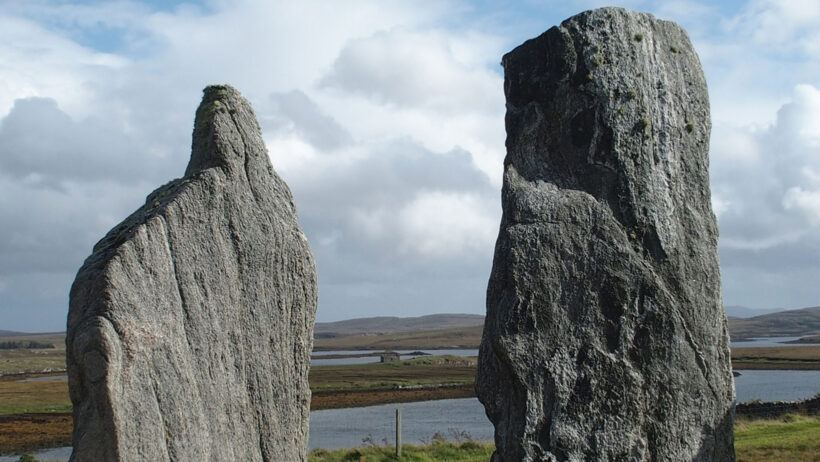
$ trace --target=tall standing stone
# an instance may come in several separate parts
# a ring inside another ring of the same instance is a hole
[[[317,283],[313,258],[307,240],[299,227],[291,193],[271,166],[253,110],[239,92],[228,86],[207,87],[196,115],[190,163],[182,179],[174,180],[150,194],[145,205],[112,230],[98,243],[79,271],[71,290],[67,332],[67,361],[70,394],[74,409],[73,461],[240,461],[306,461],[310,394],[308,372],[317,297]]]
[[[505,73],[507,148],[502,196],[503,215],[487,295],[487,317],[479,355],[477,393],[495,427],[496,452],[492,461],[636,460],[679,461],[734,461],[732,424],[734,392],[716,248],[718,231],[711,205],[708,174],[709,106],[706,85],[699,61],[684,30],[672,23],[616,7],[583,12],[514,49],[503,58]]]

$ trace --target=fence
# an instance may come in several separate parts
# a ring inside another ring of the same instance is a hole
[[[793,413],[816,414],[820,413],[820,393],[813,398],[802,401],[791,402],[787,401],[781,402],[765,402],[755,401],[737,404],[735,412],[737,416],[753,417],[777,417],[789,413]]]

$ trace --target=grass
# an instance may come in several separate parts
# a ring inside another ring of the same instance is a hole
[[[421,446],[411,445],[402,445],[402,458],[397,458],[395,454],[395,447],[372,446],[350,449],[345,449],[329,451],[322,449],[316,449],[310,452],[308,460],[312,462],[347,462],[351,461],[378,462],[396,461],[419,462],[445,461],[452,462],[486,462],[492,454],[495,446],[491,443],[481,443],[469,441],[458,443],[453,443],[442,441],[437,441],[431,444]]]
[[[472,326],[472,327],[441,329],[424,331],[393,333],[374,335],[356,335],[314,340],[314,351],[329,350],[363,350],[408,349],[420,349],[475,348],[480,344],[483,326]]]
[[[68,394],[67,380],[61,380],[29,382],[7,381],[0,381],[0,416],[13,414],[36,413],[71,412],[72,407]]]
[[[787,461],[794,462],[820,462],[820,417],[791,414],[779,419],[753,420],[743,418],[737,420],[735,426],[735,448],[738,462]],[[435,462],[439,461],[466,462],[479,461],[486,462],[492,454],[494,447],[492,443],[466,442],[454,443],[438,440],[431,444],[421,446],[403,445],[401,459],[396,458],[394,446],[371,446],[349,449],[334,450],[314,449],[309,455],[309,462],[332,462],[355,461],[375,462],[392,461],[414,461]]]
[[[813,345],[811,346],[787,346],[765,347],[737,347],[732,349],[732,356],[734,369],[769,369],[814,370],[820,369],[820,346]]]
[[[310,382],[316,404],[327,400],[320,408],[344,407],[393,402],[472,396],[472,385],[475,375],[476,359],[455,356],[425,356],[416,359],[382,363],[312,367],[310,373]],[[69,444],[71,428],[70,404],[66,380],[18,382],[19,377],[0,377],[0,452],[21,451]],[[765,420],[738,419],[735,428],[737,460],[751,462],[779,460],[820,462],[820,416],[811,417],[792,415],[783,419]],[[465,329],[457,329],[378,336],[336,338],[334,348],[357,349],[428,349],[434,347],[476,347],[480,338],[482,328],[478,327],[465,339]],[[764,369],[811,367],[820,367],[820,345],[752,348],[733,348],[732,355],[735,366],[745,364]],[[45,350],[0,350],[0,374],[18,373],[26,371],[61,370],[65,368],[63,336],[53,334],[19,337],[13,340],[50,341],[58,348]],[[493,449],[492,444],[471,442],[453,443],[438,441],[424,446],[404,445],[402,461],[488,461]],[[316,450],[311,452],[310,462],[358,461],[396,461],[393,447],[369,447],[330,451]],[[462,385],[443,390],[393,390],[397,386],[432,385],[442,383]],[[323,348],[317,339],[317,348]]]
[[[50,349],[16,349],[0,350],[0,375],[33,372],[56,371],[61,371],[65,370],[65,347],[61,344],[55,344],[58,348]]]
[[[0,350],[0,375],[30,372],[57,371],[65,371],[65,333],[47,333],[45,334],[30,334],[15,336],[0,336],[0,342],[33,342],[53,344],[56,348],[50,349],[16,349]]]
[[[371,335],[355,335],[323,339],[316,339],[314,343],[315,351],[340,350],[414,350],[452,348],[479,348],[483,326],[472,327]],[[54,344],[58,348],[45,350],[0,350],[0,374],[5,374],[49,370],[65,370],[65,333],[37,334],[9,337],[0,337],[0,341],[36,341]],[[814,363],[820,368],[820,345],[753,347],[738,347],[732,349],[732,361],[780,364],[807,364],[809,368]],[[776,365],[772,368],[783,368]]]
[[[448,355],[444,356],[427,356],[414,359],[385,363],[326,366],[318,366],[311,368],[309,378],[312,391],[330,391],[379,389],[392,388],[399,386],[409,386],[443,384],[469,384],[474,383],[476,363],[476,359]]]
[[[735,445],[738,462],[779,461],[790,461],[794,462],[809,461],[815,462],[820,461],[820,416],[807,416],[795,414],[789,414],[780,419],[752,420],[744,418],[737,419],[735,425]]]
[[[816,462],[820,460],[820,416],[807,416],[791,414],[779,419],[756,420],[738,419],[735,426],[735,448],[738,462],[788,461],[797,462],[809,461]],[[401,460],[406,461],[440,461],[467,462],[488,460],[494,448],[493,443],[478,443],[470,441],[459,443],[437,441],[431,444],[422,446],[406,445],[402,447],[403,454],[401,459],[396,458],[393,446],[380,447],[372,446],[358,448],[329,451],[321,449],[313,450],[309,456],[309,462],[331,462],[354,461],[376,462]]]
[[[311,400],[311,410],[335,409],[357,407],[362,407],[381,404],[426,401],[446,399],[468,398],[475,397],[475,390],[473,384],[433,388],[411,389],[394,389],[350,391],[314,391]]]
[[[455,385],[470,385],[474,382],[476,359],[446,355],[442,356],[427,356],[414,359],[385,363],[327,366],[316,366],[311,368],[309,378],[312,392],[370,392],[383,389],[389,393],[376,396],[344,396],[340,393],[334,396],[323,397],[316,402],[324,403],[323,408],[346,407],[345,403],[366,403],[375,404],[422,399],[435,399],[435,393],[403,393],[408,396],[390,396],[396,387],[429,386],[442,384]],[[36,413],[70,412],[71,407],[66,380],[19,382],[20,377],[10,377],[0,378],[0,415]],[[445,397],[464,397],[464,390],[448,390]]]
[[[315,393],[328,392],[339,392],[334,396],[325,396],[320,399],[322,408],[335,408],[364,403],[373,404],[413,400],[417,398],[434,399],[430,394],[408,393],[401,397],[389,395],[394,389],[400,387],[447,385],[470,385],[474,383],[476,359],[448,355],[444,356],[424,356],[419,358],[386,363],[322,366],[311,367],[309,379],[311,388]],[[19,383],[15,377],[0,378],[0,415],[27,413],[70,411],[66,380]],[[820,369],[820,346],[791,346],[764,348],[737,348],[733,350],[734,369]],[[0,354],[17,354],[20,363],[37,364],[36,370],[41,370],[44,364],[56,364],[57,359],[41,353],[52,353],[52,350],[7,350]],[[448,391],[445,397],[464,396],[465,391]],[[375,390],[385,391],[380,396],[363,396]],[[344,392],[362,392],[360,396],[342,396]],[[61,349],[59,366],[63,364]]]
[[[68,414],[38,414],[12,419],[0,417],[0,454],[18,453],[40,449],[66,446],[71,444],[72,424],[72,416]]]
[[[764,347],[736,347],[732,349],[732,360],[746,360],[756,358],[763,358],[773,360],[791,360],[814,361],[820,361],[820,345],[809,345],[805,346],[786,346]]]
[[[763,419],[737,418],[735,425],[735,445],[738,462],[787,461],[820,461],[820,415],[810,416],[791,414],[778,419]],[[0,453],[29,450],[70,444],[71,415],[42,414],[13,419],[0,417]],[[433,437],[433,443],[420,446],[404,444],[402,461],[450,461],[455,462],[488,461],[493,449],[493,444],[469,441],[450,443],[440,437]],[[394,447],[369,445],[361,448],[333,450],[316,449],[310,452],[309,462],[363,461],[368,462],[395,461]]]

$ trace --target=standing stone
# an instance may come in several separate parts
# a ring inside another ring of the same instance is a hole
[[[70,394],[74,409],[73,461],[306,461],[310,394],[308,372],[317,297],[315,266],[308,243],[299,227],[291,193],[271,166],[253,110],[239,92],[228,86],[207,87],[196,115],[190,162],[183,178],[174,180],[150,194],[145,205],[108,233],[96,246],[79,271],[71,290],[67,332],[67,361]]]
[[[708,174],[709,106],[706,85],[699,61],[684,30],[673,23],[615,7],[583,12],[516,48],[502,59],[505,73],[507,148],[502,196],[503,215],[487,295],[487,317],[479,355],[477,393],[495,427],[496,452],[492,461],[733,461],[733,383],[716,248],[718,231],[711,205]]]

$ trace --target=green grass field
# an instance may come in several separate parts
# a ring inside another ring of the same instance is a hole
[[[443,384],[469,384],[475,381],[476,359],[449,355],[443,356],[429,356],[386,363],[376,363],[330,366],[316,366],[311,368],[309,378],[312,391],[383,389],[400,385],[405,386]]]
[[[16,414],[65,412],[71,412],[72,406],[68,394],[67,380],[62,380],[34,382],[0,381],[0,416]]]
[[[487,462],[492,454],[495,446],[491,443],[483,443],[468,441],[460,443],[454,443],[438,441],[431,444],[422,446],[410,445],[403,445],[401,459],[397,458],[395,454],[395,447],[375,446],[328,451],[323,449],[314,449],[309,455],[308,462],[348,462],[352,461],[377,462],[395,461],[420,462],[444,461],[451,462]]]
[[[412,332],[400,332],[372,335],[354,335],[325,339],[320,338],[314,340],[314,351],[331,350],[380,350],[391,349],[478,348],[481,338],[483,326],[472,326],[471,327],[431,330]]]
[[[326,366],[318,366],[311,368],[309,378],[312,391],[357,391],[383,389],[391,389],[396,386],[407,386],[445,384],[473,384],[475,375],[475,358],[448,356],[429,356],[389,363],[375,363],[352,365]],[[67,380],[63,379],[46,381],[18,382],[19,378],[11,376],[0,379],[0,416],[14,414],[64,412],[70,412],[71,406],[68,394]],[[27,350],[29,358],[33,350]]]
[[[757,420],[739,419],[735,422],[735,445],[738,462],[783,461],[800,462],[807,461],[816,462],[820,461],[820,416],[808,416],[789,414],[780,419]]]
[[[311,388],[315,391],[356,391],[392,388],[397,385],[470,384],[474,382],[476,359],[453,356],[428,356],[411,360],[383,363],[313,367],[310,372]],[[735,428],[736,446],[738,461],[807,461],[820,462],[820,416],[806,416],[793,415],[777,420],[758,420],[738,419]],[[71,412],[66,379],[52,381],[18,382],[20,376],[7,376],[0,379],[0,415]],[[57,348],[44,350],[0,350],[0,374],[63,369],[65,352],[61,339],[36,336],[34,340],[54,342]],[[452,443],[439,441],[427,446],[405,446],[402,461],[451,461],[456,462],[487,461],[492,451],[492,444],[470,442]],[[737,359],[751,364],[766,363],[817,363],[820,352],[820,346],[808,347],[775,347],[767,349],[738,349],[734,352]],[[317,450],[311,453],[310,462],[359,461],[395,461],[394,448],[371,446],[363,448],[331,451]],[[55,443],[47,443],[50,433],[59,433],[33,421],[29,424],[32,435],[32,447],[45,447]],[[58,423],[61,434],[70,435],[70,419]],[[0,434],[24,430],[18,422],[14,428],[3,428]],[[2,447],[9,451],[21,447],[9,444]]]
[[[735,447],[738,462],[820,462],[820,416],[806,416],[790,414],[780,419],[757,420],[739,419],[735,424]],[[396,461],[431,462],[487,462],[493,451],[494,444],[468,441],[459,443],[437,441],[431,444],[422,446],[403,445],[401,459],[396,459],[394,446],[370,446],[330,451],[319,449],[313,450],[309,456],[309,462],[340,462],[353,461],[376,462]]]

